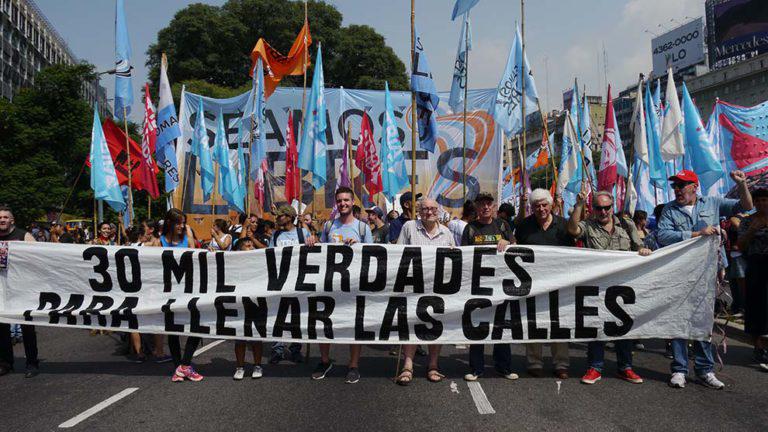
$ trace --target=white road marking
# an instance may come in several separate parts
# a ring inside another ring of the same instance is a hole
[[[119,393],[97,404],[85,411],[59,425],[59,428],[71,428],[102,410],[128,396],[140,388],[127,388]]]
[[[479,414],[495,414],[495,411],[491,405],[488,399],[479,382],[468,382],[467,384]]]
[[[225,340],[221,339],[210,343],[210,344],[203,346],[196,350],[194,354],[193,353],[193,357],[196,357],[209,350],[217,346],[225,341]]]
[[[556,381],[557,387],[557,394],[559,395],[560,393],[562,381],[558,380]]]

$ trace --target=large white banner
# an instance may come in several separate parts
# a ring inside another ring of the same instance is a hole
[[[345,343],[480,343],[611,340],[616,339],[667,338],[708,339],[712,328],[718,246],[714,239],[697,238],[664,248],[645,258],[635,253],[538,246],[514,246],[499,254],[493,247],[436,248],[387,245],[329,245],[275,248],[246,252],[209,252],[204,250],[90,246],[9,242],[8,267],[0,272],[0,322],[192,335],[217,338]]]

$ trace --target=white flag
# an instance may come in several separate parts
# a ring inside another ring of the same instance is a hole
[[[660,147],[662,159],[666,161],[674,160],[685,153],[684,146],[682,129],[683,123],[683,118],[678,98],[671,68],[669,68],[665,102],[664,116],[662,126],[662,138]]]
[[[632,127],[634,135],[634,144],[635,156],[643,161],[647,164],[650,164],[649,159],[649,152],[646,133],[645,122],[645,112],[644,108],[642,79],[638,84],[632,123]]]

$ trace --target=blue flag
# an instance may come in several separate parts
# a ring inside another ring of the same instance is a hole
[[[439,98],[424,47],[417,31],[415,31],[416,40],[415,45],[414,64],[412,65],[411,88],[416,94],[417,115],[419,139],[420,147],[428,151],[433,152],[437,141],[438,134],[437,119],[437,107],[439,103]]]
[[[526,57],[523,53],[521,35],[518,27],[514,42],[510,52],[504,73],[499,83],[496,96],[490,111],[500,128],[509,136],[517,133],[522,129],[524,118],[537,110],[537,102],[538,98],[534,80]],[[525,80],[526,112],[524,117],[522,112],[522,104],[523,76]]]
[[[659,120],[659,109],[654,103],[651,95],[650,84],[647,83],[645,91],[645,113],[646,129],[649,157],[648,169],[651,182],[662,189],[667,181],[666,170],[660,151],[661,127]]]
[[[468,14],[466,14],[462,26],[455,63],[449,101],[448,103],[454,113],[463,111],[464,93],[467,83],[468,78],[467,59],[467,52],[472,49],[472,44],[471,29]]]
[[[230,206],[237,208],[240,212],[243,207],[243,201],[237,201],[238,197],[238,174],[235,170],[231,162],[231,157],[223,113],[219,114],[217,124],[217,129],[214,147],[214,161],[219,164],[218,189],[220,194]]]
[[[683,100],[682,107],[684,118],[684,131],[685,153],[686,159],[690,161],[690,166],[699,178],[701,186],[701,190],[703,194],[725,174],[723,167],[713,151],[713,145],[704,127],[699,113],[697,108],[694,104],[684,82],[682,85],[682,96]]]
[[[91,165],[91,170],[90,185],[93,191],[95,199],[104,201],[117,212],[123,212],[126,208],[126,203],[121,192],[117,176],[107,142],[103,131],[98,113],[98,107],[95,103],[89,160]]]
[[[388,83],[385,83],[385,114],[381,140],[381,172],[384,195],[392,202],[398,193],[408,185],[408,178],[405,161],[402,149],[402,145],[399,139],[398,129],[395,120],[393,107],[389,90]]]
[[[452,14],[452,20],[455,20],[459,16],[466,13],[480,1],[478,0],[456,0]]]
[[[130,113],[133,100],[131,71],[132,67],[130,64],[131,50],[124,10],[124,0],[116,0],[116,7],[115,32],[115,53],[116,57],[115,76],[116,76],[115,87],[114,113],[117,118],[122,120],[124,111],[126,116]]]
[[[167,61],[164,53],[161,60],[159,98],[157,118],[157,136],[155,157],[158,164],[163,167],[165,174],[165,191],[170,192],[176,189],[179,183],[178,164],[174,146],[173,144],[176,139],[181,136],[181,132],[173,100],[170,86],[167,75]]]
[[[253,124],[253,141],[250,148],[250,175],[252,180],[256,180],[257,176],[257,172],[262,160],[266,158],[266,109],[265,86],[263,65],[261,58],[258,58],[256,68],[254,69],[253,78],[252,93],[249,97],[249,106],[246,107],[246,111],[251,113]]]
[[[326,103],[324,95],[324,80],[321,50],[319,45],[316,60],[311,91],[309,96],[299,153],[298,167],[312,173],[312,184],[315,189],[319,189],[325,185],[327,178],[327,152],[326,131],[327,127],[326,114]]]
[[[204,117],[203,98],[199,97],[199,104],[192,140],[191,151],[200,163],[201,186],[204,194],[204,201],[208,201],[213,190],[215,178],[215,175],[209,143],[209,139]]]
[[[585,95],[580,115],[579,128],[581,135],[581,147],[584,160],[584,164],[588,173],[591,185],[594,191],[596,189],[598,184],[592,152],[591,141],[591,121],[589,105]]]
[[[651,214],[657,202],[655,191],[650,178],[650,173],[649,166],[645,162],[638,158],[635,158],[632,169],[633,171],[633,178],[635,192],[637,196],[637,202],[635,208],[641,210],[645,211],[649,214]]]

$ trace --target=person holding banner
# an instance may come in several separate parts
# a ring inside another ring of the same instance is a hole
[[[0,242],[15,241],[35,242],[34,237],[29,233],[15,226],[15,220],[11,208],[0,204]],[[21,325],[21,329],[26,359],[26,365],[25,378],[31,378],[39,375],[39,364],[36,331],[34,326],[30,325]],[[0,376],[8,374],[14,369],[14,360],[13,345],[11,335],[11,328],[10,324],[4,323],[0,323]]]
[[[165,248],[195,248],[194,236],[191,227],[186,224],[187,217],[180,209],[172,208],[166,212],[159,238],[146,245],[149,246],[161,246]],[[191,365],[193,355],[201,341],[200,337],[191,336],[187,338],[183,354],[180,347],[180,338],[176,335],[168,335],[168,344],[176,368],[172,377],[172,382],[181,382],[186,379],[195,382],[200,382],[203,378]]]
[[[370,227],[365,223],[355,218],[352,213],[352,209],[354,202],[354,192],[350,188],[343,186],[337,189],[335,193],[336,208],[338,212],[338,217],[324,224],[321,237],[321,243],[334,243],[352,245],[359,243],[373,243]],[[353,343],[350,347],[350,361],[345,380],[349,385],[359,382],[360,376],[358,368],[362,345]],[[310,377],[315,380],[322,380],[333,366],[330,360],[330,344],[319,344],[321,360]]]
[[[737,185],[740,200],[697,195],[699,184],[698,176],[693,171],[683,170],[668,178],[675,193],[675,200],[668,203],[664,208],[658,222],[658,240],[661,247],[696,237],[718,235],[720,215],[728,217],[738,212],[738,205],[745,211],[751,210],[753,206],[752,199],[746,183],[746,175],[738,170],[730,172],[730,176]],[[714,374],[713,346],[709,341],[694,341],[695,359],[694,366],[696,375],[705,386],[716,389],[723,389],[724,385]],[[671,366],[672,373],[669,384],[672,388],[685,388],[689,357],[686,339],[672,339],[673,360]],[[721,246],[721,268],[725,267],[724,252]]]
[[[613,196],[611,192],[601,191],[595,194],[592,201],[593,217],[586,220],[581,220],[588,194],[585,181],[578,196],[574,211],[567,225],[569,234],[584,242],[584,247],[599,250],[638,251],[641,256],[648,256],[653,252],[649,249],[644,248],[636,227],[633,221],[618,217],[613,214]],[[589,368],[580,381],[585,384],[594,384],[601,379],[602,370],[604,366],[605,342],[599,341],[593,341],[588,343],[587,355]],[[616,340],[615,346],[620,378],[632,383],[639,384],[643,383],[642,378],[632,370],[632,356],[633,340]]]
[[[495,207],[494,198],[490,193],[479,192],[474,200],[477,212],[477,219],[468,223],[463,232],[461,246],[492,245],[497,246],[497,251],[502,252],[511,244],[515,242],[510,226],[505,222],[494,217]],[[497,373],[505,378],[512,380],[519,379],[518,375],[511,370],[511,344],[493,344],[493,357]],[[467,381],[476,381],[483,375],[485,370],[484,355],[485,346],[480,344],[472,344],[469,353],[470,372],[463,377]]]
[[[234,380],[243,380],[245,376],[245,364],[246,348],[249,346],[252,352],[254,365],[251,376],[252,379],[258,379],[263,377],[263,371],[261,365],[263,346],[263,342],[259,341],[243,341],[239,340],[235,342],[235,348],[236,368],[233,377]],[[255,250],[255,246],[251,239],[246,237],[238,241],[234,249],[236,251],[246,251]]]
[[[398,245],[436,246],[441,247],[455,247],[454,237],[448,228],[438,222],[439,205],[435,199],[426,198],[421,200],[418,207],[420,219],[408,221],[404,224],[397,242]],[[396,383],[406,387],[413,379],[413,358],[417,350],[417,345],[405,345],[403,349],[404,355],[404,365],[397,378]],[[445,377],[438,368],[438,362],[441,345],[429,345],[429,361],[427,379],[431,382],[436,383],[442,381]]]
[[[574,247],[575,243],[573,237],[567,230],[567,222],[563,217],[552,214],[553,200],[551,193],[545,189],[534,189],[530,195],[530,201],[533,214],[523,218],[516,224],[515,237],[519,245],[537,245]],[[556,378],[563,379],[568,379],[569,358],[568,343],[550,343]],[[543,344],[530,343],[525,345],[528,365],[528,374],[535,377],[541,377],[543,373]],[[521,209],[525,206],[528,197],[524,195],[521,199]],[[519,218],[525,213],[521,211],[518,215]]]

